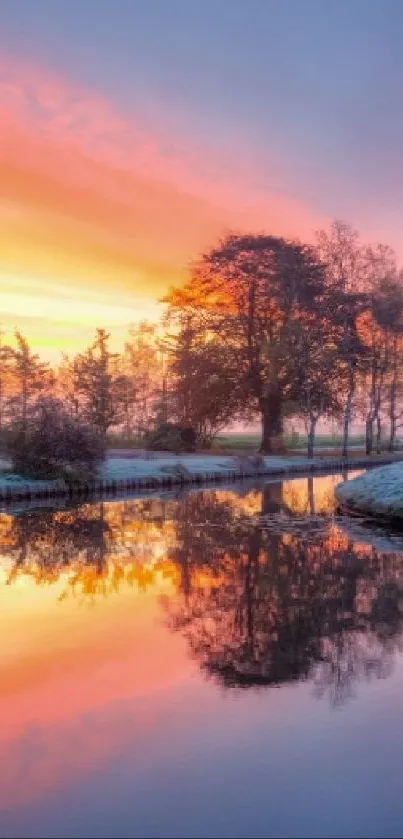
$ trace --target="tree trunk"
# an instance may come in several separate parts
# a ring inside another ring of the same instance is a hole
[[[373,420],[372,415],[367,416],[366,420],[365,433],[365,445],[366,455],[370,455],[372,453],[373,445]]]
[[[366,454],[371,456],[373,449],[373,441],[374,423],[376,415],[376,409],[375,405],[376,401],[377,372],[378,368],[375,359],[372,359],[371,366],[371,383],[369,395],[369,405],[366,420]]]
[[[277,394],[261,401],[262,431],[262,438],[260,448],[261,454],[275,454],[284,453],[285,449],[283,438],[282,406],[280,396]]]
[[[376,441],[376,450],[377,454],[381,454],[381,433],[382,429],[381,424],[381,418],[379,414],[379,412],[376,419],[377,428]]]
[[[393,369],[392,380],[390,386],[389,416],[390,420],[390,429],[388,449],[391,453],[395,448],[396,430],[396,403],[397,381],[397,340],[395,339],[393,350]]]
[[[396,434],[396,419],[395,415],[391,413],[390,418],[390,431],[388,449],[391,452],[393,452],[395,448]]]
[[[28,424],[27,418],[28,416],[28,393],[27,382],[24,376],[22,387],[22,400],[21,421],[21,425],[22,437],[25,443],[27,438]]]
[[[162,403],[161,414],[162,422],[165,423],[168,421],[168,417],[167,396],[167,386],[166,377],[164,374],[162,384]]]
[[[375,405],[374,418],[376,425],[376,452],[379,454],[381,451],[381,426],[382,422],[381,417],[382,395],[382,391],[383,375],[379,382],[376,394]]]
[[[350,387],[347,398],[344,416],[343,432],[342,453],[343,458],[348,456],[348,447],[349,431],[351,422],[352,408],[352,403],[353,399],[354,391],[353,387]]]
[[[317,419],[311,417],[309,422],[308,441],[308,458],[312,459],[314,455],[314,451],[315,435],[316,429]]]

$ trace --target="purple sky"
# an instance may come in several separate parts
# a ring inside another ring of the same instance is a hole
[[[400,101],[403,79],[403,3],[399,0],[352,0],[338,3],[314,0],[162,0],[0,0],[0,49],[60,72],[76,83],[98,90],[122,108],[140,105],[158,120],[169,104],[169,119],[193,137],[224,147],[236,135],[241,142],[283,162],[287,169],[287,187],[302,192],[319,213],[349,217],[359,226],[361,222],[395,238],[399,233],[399,213],[402,197],[403,112]]]

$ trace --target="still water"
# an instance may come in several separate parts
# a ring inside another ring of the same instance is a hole
[[[333,516],[333,490],[341,475],[289,481],[89,505],[73,509],[0,513],[0,835],[14,837],[95,837],[394,836],[403,834],[403,538],[371,530],[360,522]]]

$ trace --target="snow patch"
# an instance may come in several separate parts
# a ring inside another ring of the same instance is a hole
[[[403,518],[403,462],[398,462],[393,464],[373,469],[354,479],[346,481],[338,486],[335,491],[336,498],[341,504],[365,513],[376,515]]]
[[[288,457],[270,456],[188,455],[174,455],[166,453],[150,457],[144,454],[140,456],[109,456],[98,468],[95,483],[104,485],[117,483],[123,486],[140,488],[144,482],[156,480],[156,484],[171,477],[174,482],[190,483],[219,479],[223,481],[259,475],[283,477],[287,475],[340,468],[341,464],[340,459],[332,458],[318,458],[313,460],[303,456]],[[52,492],[57,489],[63,492],[68,489],[63,481],[26,479],[16,474],[4,472],[0,477],[0,493],[9,497],[25,491],[32,493],[44,491]]]

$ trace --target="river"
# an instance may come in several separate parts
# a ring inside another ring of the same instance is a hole
[[[403,833],[403,539],[334,514],[334,488],[342,476],[334,475],[272,483],[255,483],[59,509],[24,510],[0,513],[0,837],[154,837],[395,836]]]

